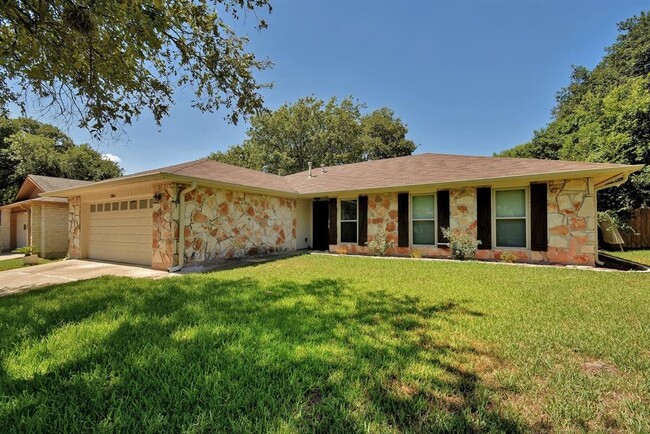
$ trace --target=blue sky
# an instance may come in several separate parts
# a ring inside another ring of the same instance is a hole
[[[252,16],[236,25],[236,32],[248,34],[251,40],[249,48],[260,57],[267,57],[275,63],[274,69],[257,74],[260,81],[273,81],[274,88],[264,91],[266,105],[272,109],[307,95],[323,98],[352,96],[372,109],[389,106],[409,126],[409,137],[419,145],[417,153],[428,152],[487,155],[529,140],[533,132],[548,123],[556,91],[567,84],[572,64],[593,67],[603,56],[605,47],[613,43],[617,34],[616,23],[649,8],[647,2],[627,0],[485,0],[481,1],[273,0],[273,11],[267,18],[269,29],[256,32]],[[102,152],[119,156],[126,173],[192,160],[240,142],[245,138],[246,124],[232,125],[223,120],[225,113],[203,114],[189,106],[191,95],[177,93],[175,108],[159,129],[148,115],[129,126],[119,142],[92,143]],[[70,133],[77,142],[92,141],[86,132],[70,128]]]

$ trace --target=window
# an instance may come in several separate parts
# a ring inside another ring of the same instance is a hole
[[[97,204],[97,211],[99,212],[103,212],[103,207],[104,205],[100,203],[101,204]]]
[[[341,200],[341,221],[340,225],[341,229],[341,243],[357,243],[357,232],[358,216],[357,200]]]
[[[425,196],[412,196],[412,235],[413,245],[434,245],[436,232],[435,227],[435,207],[433,194]]]
[[[127,201],[123,201],[121,202],[120,203],[120,210],[127,210],[128,208],[128,203]]]
[[[526,189],[517,189],[515,190],[503,190],[495,192],[495,213],[496,247],[512,247],[527,248],[527,210]]]
[[[129,208],[130,210],[134,210],[137,209],[137,201],[135,200],[131,200],[129,203]]]
[[[105,213],[106,211],[110,211],[111,209],[111,204],[109,203],[105,203],[104,205],[104,209]]]
[[[96,206],[95,204],[91,204],[90,207],[90,212],[92,213],[96,212]]]
[[[142,200],[139,200],[139,209],[147,209],[149,207],[148,204],[148,200],[144,199],[140,199]]]
[[[112,205],[112,211],[118,211],[119,209],[119,203],[117,202],[113,202]]]

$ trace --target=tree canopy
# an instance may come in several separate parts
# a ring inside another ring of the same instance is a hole
[[[92,1],[47,0],[43,1],[0,1],[0,108],[14,102],[23,108],[33,95],[49,114],[77,120],[79,125],[99,136],[107,128],[115,130],[122,124],[129,124],[145,110],[149,110],[158,124],[169,112],[176,86],[190,87],[196,92],[192,105],[203,111],[214,111],[223,106],[229,110],[228,119],[236,124],[239,118],[259,111],[264,104],[258,90],[266,85],[257,82],[253,74],[270,66],[270,61],[260,59],[246,50],[247,38],[236,34],[228,24],[250,13],[254,16],[258,10],[272,11],[268,0],[158,0],[124,1],[96,0]],[[266,28],[266,21],[257,19],[256,29]]]
[[[619,35],[616,42],[608,48],[602,61],[592,70],[579,66],[574,68],[569,85],[557,93],[557,104],[552,113],[552,121],[544,128],[535,132],[531,141],[498,154],[504,156],[620,163],[625,164],[646,164],[645,168],[631,176],[629,182],[617,188],[607,189],[598,194],[599,209],[626,210],[650,204],[650,112],[650,15],[643,13],[619,24]]]
[[[335,98],[326,101],[313,97],[305,97],[292,104],[285,104],[276,110],[262,113],[251,118],[246,140],[242,144],[234,145],[224,152],[211,153],[210,158],[227,163],[283,175],[294,173],[306,170],[308,162],[316,164],[334,165],[409,155],[416,149],[415,143],[406,138],[408,131],[407,126],[388,108],[382,108],[364,115],[365,105],[357,103],[350,97],[339,101]]]
[[[28,174],[32,174],[84,180],[97,181],[122,175],[122,169],[115,163],[103,158],[101,154],[86,144],[77,145],[65,134],[56,127],[27,118],[10,119],[6,118],[0,118],[0,204],[6,204],[13,200],[20,186]]]

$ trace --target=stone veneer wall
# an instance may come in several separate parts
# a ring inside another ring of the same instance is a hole
[[[586,192],[593,192],[593,183],[583,180],[549,181],[547,198],[548,238],[548,251],[539,252],[522,249],[508,249],[507,251],[516,255],[520,262],[551,263],[582,265],[594,265],[597,240],[594,197]],[[383,227],[388,232],[388,237],[397,247],[397,193],[369,195],[368,206],[368,242]],[[477,233],[477,209],[475,188],[450,189],[450,228],[468,231],[476,237]],[[449,257],[449,249],[442,247],[423,247],[417,246],[412,249],[395,247],[387,253],[391,255],[403,256],[408,255],[416,248],[423,257]],[[330,245],[330,251],[335,252],[342,248],[353,254],[370,254],[368,247],[353,244]],[[477,259],[499,260],[505,250],[495,249],[491,250],[478,250]]]
[[[70,197],[68,205],[68,222],[69,238],[68,257],[71,259],[79,259],[81,256],[80,239],[81,231],[81,199],[78,195],[77,197]]]
[[[176,241],[178,238],[178,205],[173,202],[177,194],[177,188],[175,184],[168,183],[160,185],[154,187],[154,190],[161,194],[161,200],[153,206],[153,213],[152,268],[156,269],[165,270],[178,263],[176,248],[177,248]]]
[[[296,201],[292,199],[278,198],[269,196],[202,187],[198,188],[186,194],[184,219],[185,257],[186,262],[208,260],[221,257],[228,258],[296,249]],[[153,219],[153,256],[152,267],[160,269],[165,269],[178,263],[175,241],[179,239],[179,226],[178,221],[179,205],[173,202],[176,193],[172,184],[157,186],[162,196],[160,203],[154,206]],[[179,190],[186,186],[178,186]]]

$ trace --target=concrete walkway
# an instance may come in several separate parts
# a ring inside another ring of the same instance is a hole
[[[7,253],[4,253],[0,254],[0,261],[15,259],[24,257],[25,255],[23,254]]]
[[[153,270],[147,267],[90,260],[67,260],[0,272],[0,297],[54,284],[58,284],[93,278],[106,275],[139,278],[157,279],[170,276],[169,272]]]

